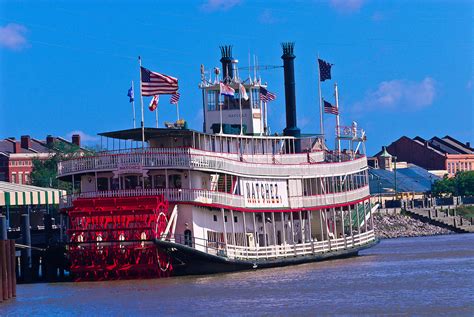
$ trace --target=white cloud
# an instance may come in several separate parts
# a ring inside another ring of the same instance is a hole
[[[238,5],[243,1],[241,0],[208,0],[200,6],[205,11],[209,12],[218,11],[226,11]]]
[[[436,83],[434,79],[430,77],[426,77],[422,81],[418,82],[405,80],[394,80],[381,82],[376,89],[367,92],[363,100],[355,103],[353,107],[354,111],[359,111],[375,109],[382,110],[411,111],[419,110],[427,107],[431,105],[436,95]]]
[[[70,141],[72,139],[72,135],[76,134],[80,135],[81,143],[88,144],[92,144],[97,142],[101,139],[97,136],[93,136],[86,133],[80,130],[75,130],[66,134],[66,139]]]
[[[265,24],[274,24],[280,22],[281,22],[281,20],[273,15],[272,11],[269,9],[264,9],[260,15],[259,18],[260,23]]]
[[[365,1],[366,0],[330,0],[330,5],[335,9],[340,12],[345,13],[349,13],[358,12],[363,5]]]
[[[27,41],[25,37],[25,33],[27,32],[27,28],[22,25],[10,23],[5,26],[0,28],[0,45],[12,50],[20,50],[28,46]]]
[[[381,13],[383,12],[377,11],[373,13],[371,17],[372,21],[376,22],[380,22],[384,20],[385,18],[385,14]]]

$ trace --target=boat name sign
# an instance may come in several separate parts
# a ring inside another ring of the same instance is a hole
[[[240,181],[241,191],[244,195],[246,207],[257,207],[261,208],[274,207],[288,207],[288,194],[286,181],[274,180],[244,180],[246,179]]]

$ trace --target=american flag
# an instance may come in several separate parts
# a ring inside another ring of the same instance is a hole
[[[320,59],[318,59],[319,68],[320,74],[320,81],[324,81],[327,79],[331,79],[331,66],[334,64],[332,64]]]
[[[173,94],[177,92],[178,88],[178,79],[170,76],[151,71],[141,66],[141,92],[143,96],[152,96],[162,94]]]
[[[273,93],[272,93],[265,88],[264,87],[260,87],[260,100],[264,102],[267,102],[272,101],[276,99],[276,95]]]
[[[171,96],[170,100],[170,104],[178,104],[180,98],[180,94],[181,93],[177,92]]]
[[[328,113],[337,115],[338,113],[338,108],[334,106],[330,103],[324,100],[323,102],[324,104],[324,109],[325,113]]]

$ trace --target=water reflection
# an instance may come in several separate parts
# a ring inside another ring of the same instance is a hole
[[[18,299],[2,306],[2,312],[24,315],[97,315],[104,312],[108,315],[156,315],[164,314],[179,315],[183,314],[198,315],[272,315],[371,314],[394,314],[421,315],[431,314],[474,315],[474,234],[385,240],[375,247],[364,251],[359,257],[264,270],[204,276],[192,276],[153,280],[22,285],[18,286]]]

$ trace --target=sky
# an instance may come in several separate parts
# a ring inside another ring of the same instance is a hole
[[[143,66],[178,78],[181,96],[179,112],[192,129],[202,130],[202,97],[199,87],[201,63],[208,70],[220,65],[220,45],[233,45],[233,57],[239,59],[240,76],[247,79],[249,62],[256,55],[259,65],[281,66],[282,42],[295,42],[295,69],[298,124],[303,133],[319,133],[319,116],[317,56],[333,64],[332,80],[321,83],[323,98],[333,101],[334,83],[338,84],[341,125],[349,125],[354,121],[367,133],[367,153],[371,155],[402,136],[428,138],[449,135],[462,141],[474,143],[473,84],[474,5],[472,1],[386,1],[364,0],[290,1],[227,0],[181,1],[0,1],[0,138],[25,135],[43,139],[49,134],[70,138],[73,133],[80,133],[84,143],[91,146],[100,142],[97,133],[132,128],[132,106],[126,94],[132,80],[137,84],[139,80],[138,55],[142,58]],[[283,68],[270,68],[258,74],[278,98],[269,105],[269,126],[274,133],[285,128]],[[159,105],[159,123],[176,120],[176,109],[170,105],[168,96],[162,96]],[[335,130],[335,116],[325,114],[324,123],[329,145],[333,142]],[[155,115],[145,108],[145,126],[154,127]],[[135,103],[138,123],[140,117],[139,102]],[[151,98],[144,97],[145,107]]]

